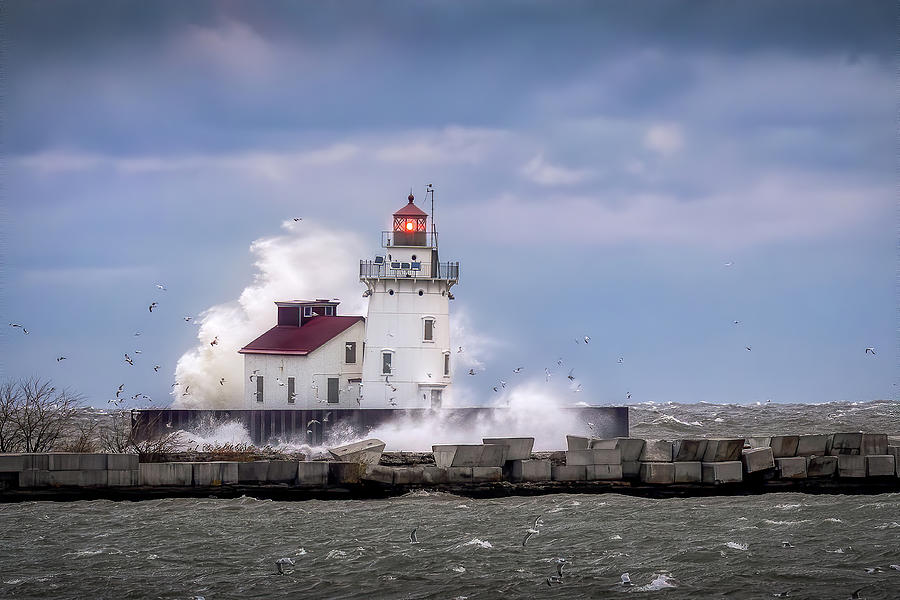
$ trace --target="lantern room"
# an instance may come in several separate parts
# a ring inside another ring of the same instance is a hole
[[[427,246],[427,214],[414,204],[415,197],[411,193],[408,197],[408,204],[393,214],[393,246]]]

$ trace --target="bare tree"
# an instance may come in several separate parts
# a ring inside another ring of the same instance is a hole
[[[4,432],[4,437],[10,440],[8,451],[39,452],[49,452],[67,429],[73,425],[78,410],[84,399],[66,388],[59,390],[49,380],[33,377],[14,382],[7,382],[0,386],[0,399]]]
[[[105,451],[117,453],[135,453],[139,455],[141,462],[153,462],[158,460],[161,455],[176,452],[181,449],[183,442],[181,431],[169,431],[156,435],[141,436],[132,426],[130,415],[125,412],[111,416],[100,429],[100,444]],[[155,420],[151,425],[151,431],[155,430]]]

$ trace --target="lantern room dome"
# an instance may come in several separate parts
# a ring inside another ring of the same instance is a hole
[[[422,210],[414,204],[414,197],[411,193],[408,198],[408,204],[403,207],[394,213],[393,216],[398,217],[428,217],[427,213]]]

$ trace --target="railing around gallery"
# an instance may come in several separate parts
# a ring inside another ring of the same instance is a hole
[[[362,260],[360,264],[360,278],[424,278],[457,281],[459,277],[459,262],[449,262],[437,263],[434,274],[431,262],[401,261],[393,261],[385,260],[381,262]]]

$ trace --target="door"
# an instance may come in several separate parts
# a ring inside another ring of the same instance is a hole
[[[441,408],[442,398],[442,389],[431,389],[431,408]]]
[[[327,403],[339,403],[339,378],[327,378]]]

